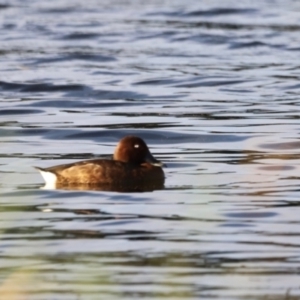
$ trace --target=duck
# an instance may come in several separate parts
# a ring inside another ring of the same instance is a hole
[[[135,136],[125,136],[118,143],[114,151],[112,159],[98,159],[86,160],[73,163],[58,165],[46,168],[35,167],[41,174],[44,179],[46,184],[44,188],[49,189],[68,189],[118,191],[122,192],[141,191],[151,191],[163,188],[165,177],[163,169],[163,163],[154,158],[149,149],[146,143],[142,138]]]

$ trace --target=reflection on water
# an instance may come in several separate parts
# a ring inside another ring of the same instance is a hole
[[[32,1],[13,0],[0,4],[1,50],[0,152],[1,228],[0,260],[1,272],[0,292],[3,299],[135,299],[195,299],[266,300],[299,299],[299,173],[300,164],[299,149],[299,5],[297,1],[250,2],[194,1],[100,1]],[[133,193],[109,192],[90,189],[40,190],[42,180],[32,165],[56,165],[81,160],[109,157],[120,137],[133,134],[140,136],[150,144],[154,156],[167,163],[165,188]]]

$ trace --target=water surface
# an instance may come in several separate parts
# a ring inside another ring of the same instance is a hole
[[[0,291],[5,299],[56,300],[75,299],[226,299],[234,300],[299,299],[300,242],[299,205],[299,99],[300,3],[296,1],[201,1],[94,1],[29,1],[13,0],[0,4],[0,96],[0,174],[1,204]],[[138,135],[145,139],[155,157],[167,164],[165,189],[138,194],[97,191],[57,191],[41,190],[42,178],[31,166],[44,167],[97,157],[108,158],[119,139],[128,134]]]

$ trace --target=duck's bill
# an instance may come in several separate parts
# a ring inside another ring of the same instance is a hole
[[[163,163],[159,161],[158,161],[154,163],[150,163],[154,166],[161,167],[166,167],[166,164]]]
[[[166,165],[154,158],[150,152],[149,152],[146,158],[146,162],[147,162],[155,166],[161,167],[165,167]]]

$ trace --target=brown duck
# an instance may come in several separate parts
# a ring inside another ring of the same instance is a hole
[[[127,136],[122,138],[115,149],[112,160],[98,159],[81,161],[73,163],[54,166],[47,168],[34,167],[39,170],[46,183],[45,188],[80,189],[104,190],[117,191],[149,191],[163,188],[164,184],[164,173],[161,167],[163,164],[153,157],[146,144],[141,138],[134,136]]]

